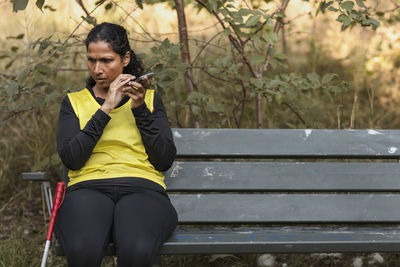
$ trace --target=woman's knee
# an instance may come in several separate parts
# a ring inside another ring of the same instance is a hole
[[[64,249],[66,256],[67,256],[68,266],[80,267],[81,266],[96,267],[100,267],[104,252],[104,247],[84,240],[76,240],[73,243],[65,246]]]
[[[140,267],[151,266],[154,254],[154,249],[153,244],[149,244],[145,242],[138,241],[128,246],[118,246],[117,248],[118,266],[121,267],[136,266]]]

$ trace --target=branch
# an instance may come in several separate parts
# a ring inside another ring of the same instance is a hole
[[[271,49],[273,48],[273,44],[270,44],[267,49],[266,53],[266,57],[264,62],[263,69],[265,72],[267,69],[269,64],[269,60],[270,56],[269,54]],[[279,12],[284,12],[290,0],[282,0],[282,3],[278,10],[274,13]],[[274,27],[274,33],[277,34],[282,24],[279,20],[277,20]]]
[[[237,50],[241,57],[244,63],[246,64],[254,78],[259,78],[260,75],[257,74],[251,65],[250,61],[247,58],[244,53],[243,42],[241,39],[241,43],[237,43],[239,42],[231,35],[233,34],[229,34],[228,37],[228,38],[236,50]],[[223,29],[225,29],[226,28],[223,22],[219,16],[215,11],[211,11],[211,12],[216,18],[219,22]],[[201,0],[196,0],[197,4],[198,3],[207,9],[207,5]],[[290,0],[283,0],[288,2]]]
[[[241,53],[241,49],[240,45],[239,45],[237,40],[230,34],[229,34],[228,38],[237,50]],[[224,30],[226,27],[223,22],[219,16],[215,11],[211,11],[211,12],[216,18]],[[198,3],[207,9],[207,5],[201,0],[196,0],[197,4]]]
[[[216,37],[222,33],[223,32],[219,32],[216,34],[202,46],[200,50],[195,57],[191,63],[192,65],[195,62],[205,48],[209,45],[212,40],[216,38]]]
[[[253,33],[255,34],[259,32],[259,31],[263,29],[263,28],[266,24],[269,21],[267,20]],[[270,18],[273,18],[277,12],[281,11],[282,6],[281,4],[281,7],[280,7],[275,11],[271,14]],[[248,42],[251,38],[249,36],[244,42],[244,44]],[[305,15],[303,14],[289,21],[290,23],[293,20],[298,18],[299,17]],[[286,1],[288,2],[290,0]],[[304,14],[309,14],[307,13],[306,13]],[[286,5],[287,7],[287,4]],[[286,7],[285,8],[286,10]]]
[[[74,34],[81,25],[85,20],[86,19],[82,19],[81,21],[74,29],[71,33],[65,40],[59,48],[64,47],[69,40]],[[47,58],[40,62],[39,64],[42,64],[48,61],[52,58],[54,57],[58,50],[56,48],[53,53]],[[94,12],[100,5],[97,5],[89,14],[88,16]]]
[[[10,112],[9,116],[7,116],[4,120],[4,121],[8,121],[7,120],[16,116],[20,114],[34,110],[34,108],[29,108],[29,109],[17,111],[10,111],[9,114]]]
[[[382,11],[380,12],[387,13],[391,13],[395,11],[400,8],[400,4],[398,4],[395,2],[393,1],[395,0],[390,0],[390,1],[394,6],[394,8],[388,10]],[[376,8],[375,9],[376,11]]]
[[[76,0],[76,1],[81,8],[82,8],[88,18],[90,15],[90,14],[85,7],[82,1],[83,0]]]
[[[242,88],[242,92],[243,96],[242,101],[241,99],[237,105],[236,105],[232,111],[236,126],[239,128],[240,128],[241,123],[243,116],[246,100],[246,89],[242,80],[240,80],[240,81]],[[239,121],[236,117],[235,113],[236,111],[240,106],[241,108],[239,117]]]
[[[293,108],[286,102],[282,102],[282,104],[286,105],[297,117],[307,128],[309,127],[302,117],[293,109],[295,108]]]
[[[126,10],[113,0],[111,2],[117,6],[119,8],[124,11],[127,15],[129,17],[138,25],[147,36],[155,42],[162,42],[158,40],[153,37],[144,27],[145,26],[143,26],[133,17],[132,17],[130,13],[126,11]]]
[[[190,67],[193,69],[197,68],[201,70],[211,77],[221,81],[227,82],[231,83],[231,81],[223,79],[210,73],[203,67]]]

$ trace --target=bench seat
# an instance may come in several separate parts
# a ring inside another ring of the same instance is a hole
[[[400,130],[341,130],[223,129],[172,129],[177,148],[177,158],[172,167],[165,174],[165,180],[170,198],[178,213],[179,227],[160,249],[160,254],[215,254],[238,253],[299,253],[364,252],[400,252]],[[108,256],[115,253],[115,247],[111,243],[107,251]],[[57,255],[63,255],[62,247],[57,246]]]

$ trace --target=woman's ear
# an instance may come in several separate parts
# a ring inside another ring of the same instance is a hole
[[[129,64],[130,60],[131,53],[129,52],[131,51],[127,51],[123,58],[122,62],[124,67],[125,67]]]

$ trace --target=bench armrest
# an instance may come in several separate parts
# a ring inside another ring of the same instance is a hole
[[[22,180],[27,181],[37,181],[41,182],[46,181],[48,180],[45,178],[45,172],[23,172],[22,175]]]

